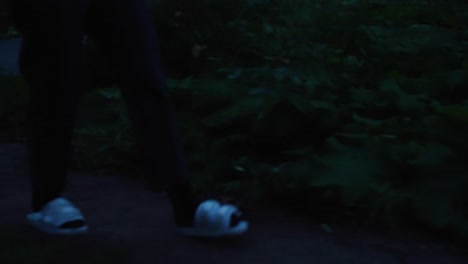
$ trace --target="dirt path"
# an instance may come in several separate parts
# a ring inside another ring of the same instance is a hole
[[[123,178],[110,175],[94,175],[90,173],[72,173],[67,196],[80,206],[86,215],[91,226],[91,233],[85,236],[71,238],[53,237],[40,234],[31,229],[23,223],[24,216],[27,212],[29,196],[27,191],[28,187],[25,174],[25,149],[21,143],[0,143],[0,207],[3,213],[0,217],[0,251],[0,263],[83,263],[209,263],[231,263],[235,264],[260,263],[272,264],[276,263],[365,264],[404,264],[432,263],[443,264],[468,263],[468,259],[455,251],[435,242],[411,237],[389,238],[383,235],[368,233],[362,231],[337,229],[331,234],[323,232],[318,224],[309,222],[278,210],[258,208],[252,216],[251,231],[241,239],[226,241],[200,241],[179,236],[174,232],[167,200],[163,195],[149,192],[142,185]]]

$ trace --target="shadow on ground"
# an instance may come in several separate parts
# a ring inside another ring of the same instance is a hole
[[[39,264],[65,264],[104,264],[108,263],[117,264],[131,263],[128,253],[122,247],[103,238],[99,238],[87,236],[77,237],[72,238],[68,237],[52,237],[40,234],[31,230],[26,227],[18,227],[14,225],[4,225],[0,231],[1,235],[0,248],[0,263],[14,264],[18,263]]]

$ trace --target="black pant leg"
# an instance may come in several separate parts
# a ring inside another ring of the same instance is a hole
[[[127,108],[137,136],[137,141],[147,165],[150,181],[156,187],[167,187],[173,185],[189,185],[190,180],[187,162],[184,155],[180,136],[177,128],[174,111],[166,85],[165,75],[162,65],[155,31],[149,10],[144,0],[102,0],[92,2],[90,6],[90,14],[88,22],[90,28],[86,30],[104,52],[106,57],[117,72],[118,79]]]
[[[66,176],[70,158],[72,134],[81,82],[81,39],[83,31],[84,19],[87,1],[75,0],[59,0],[39,1],[31,0],[11,0],[10,6],[13,19],[16,25],[23,35],[23,41],[20,57],[20,71],[30,87],[28,156],[29,160],[29,172],[31,180],[33,210],[37,211],[50,200],[59,197],[65,186]]]

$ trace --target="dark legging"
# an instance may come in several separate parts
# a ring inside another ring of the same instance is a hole
[[[158,45],[149,11],[144,0],[10,0],[10,8],[13,20],[23,36],[23,42],[20,58],[20,70],[30,88],[30,131],[28,147],[32,191],[33,209],[38,210],[47,202],[61,195],[64,188],[70,159],[71,143],[79,94],[82,89],[82,36],[87,33],[100,46],[109,62],[117,73],[118,79],[143,155],[152,177],[161,177],[158,181],[167,186],[178,184],[189,184],[188,168],[182,149],[160,59]]]

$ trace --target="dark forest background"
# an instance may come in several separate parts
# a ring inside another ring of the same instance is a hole
[[[196,1],[150,1],[169,78],[168,84],[175,102],[187,152],[194,174],[197,190],[232,194],[248,203],[278,203],[330,223],[361,223],[395,228],[420,227],[451,238],[468,239],[468,158],[465,154],[468,149],[468,10],[464,1],[427,1],[417,0],[393,1],[349,0],[307,1],[242,0],[234,1],[200,0]],[[90,40],[85,47],[84,64],[95,86],[85,89],[75,139],[75,169],[111,169],[139,175],[139,159],[133,148],[134,140],[118,88],[113,82],[113,73],[101,58],[99,50]],[[22,78],[0,74],[0,134],[3,138],[16,139],[24,137],[25,112],[28,91]],[[0,1],[0,39],[20,37],[10,23],[4,1]]]

